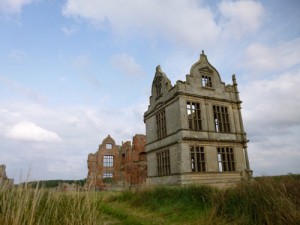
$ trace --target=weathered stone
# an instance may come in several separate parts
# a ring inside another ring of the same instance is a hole
[[[148,172],[147,185],[175,185],[198,184],[207,184],[217,186],[226,186],[245,180],[251,179],[252,175],[249,164],[247,152],[247,140],[243,125],[241,113],[241,104],[235,75],[232,76],[233,84],[225,86],[218,72],[208,61],[203,51],[199,60],[191,67],[190,74],[186,75],[186,81],[177,81],[174,87],[158,65],[152,84],[152,93],[150,97],[150,105],[144,115],[144,121],[146,125],[146,147]]]
[[[6,166],[4,165],[0,165],[0,185],[4,185],[5,184],[9,186],[12,186],[14,182],[14,180],[13,179],[9,179],[6,174]]]

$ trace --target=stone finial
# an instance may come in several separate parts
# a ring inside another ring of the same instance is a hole
[[[204,50],[202,50],[202,53],[200,55],[200,60],[206,60],[207,62],[207,57],[204,52]]]
[[[233,73],[232,78],[233,84],[236,85],[237,84],[236,79],[235,73],[234,75]]]
[[[161,72],[161,68],[159,64],[156,68],[156,72]]]

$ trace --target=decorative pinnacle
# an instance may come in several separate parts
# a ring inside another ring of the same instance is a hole
[[[235,74],[233,74],[232,77],[233,84],[237,84]]]
[[[159,64],[156,68],[156,71],[159,72],[161,71],[161,68]]]

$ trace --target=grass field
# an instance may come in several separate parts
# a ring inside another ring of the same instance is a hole
[[[300,225],[300,176],[295,174],[290,176],[256,178],[254,182],[244,183],[234,188],[221,190],[205,186],[194,186],[178,188],[163,187],[133,192],[76,192],[68,193],[53,191],[47,189],[23,185],[18,187],[10,188],[4,186],[0,187],[0,224],[6,225],[40,225],[47,224],[51,225],[102,224],[169,224],[230,225],[234,224],[257,225]]]

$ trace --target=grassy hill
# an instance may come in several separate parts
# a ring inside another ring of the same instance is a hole
[[[234,224],[247,225],[272,225],[276,224],[287,225],[298,225],[300,221],[300,175],[295,175],[276,177],[261,177],[252,182],[242,184],[230,189],[220,190],[205,186],[175,187],[162,187],[132,192],[75,192],[71,193],[55,192],[47,189],[27,188],[23,186],[12,188],[0,187],[0,224],[55,224],[60,225],[73,224],[131,224],[167,224],[230,225]]]

